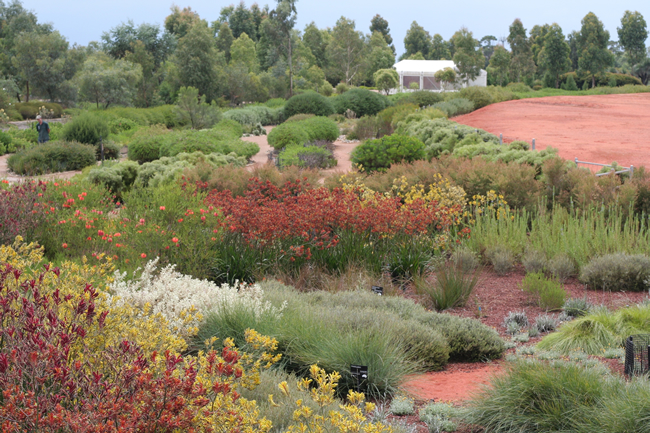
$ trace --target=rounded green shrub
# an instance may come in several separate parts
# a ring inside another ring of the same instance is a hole
[[[245,108],[239,109],[234,109],[226,111],[223,115],[223,118],[235,121],[242,125],[253,125],[261,121],[260,117],[258,113],[252,110]]]
[[[339,135],[339,130],[335,121],[326,117],[322,117],[312,117],[299,122],[300,125],[304,128],[308,135],[310,141],[323,140],[335,142]]]
[[[313,114],[317,116],[329,116],[335,112],[332,102],[326,97],[315,92],[310,91],[302,94],[296,95],[289,99],[284,106],[284,116],[288,118],[297,114]]]
[[[224,132],[231,135],[234,138],[241,138],[243,134],[243,129],[240,123],[234,120],[225,118],[213,126],[213,129]]]
[[[133,161],[126,161],[114,164],[108,164],[104,166],[94,168],[89,171],[87,178],[92,182],[98,184],[102,184],[113,194],[120,194],[130,188],[133,184],[138,174],[139,165]]]
[[[134,129],[138,127],[138,123],[130,119],[126,118],[117,118],[111,120],[108,122],[109,128],[111,133],[116,134],[126,131]]]
[[[130,160],[137,161],[140,163],[150,162],[159,158],[160,150],[164,136],[170,132],[163,126],[159,125],[141,129],[134,134],[128,148],[128,157]]]
[[[287,101],[283,98],[271,98],[263,104],[270,108],[280,108],[284,106],[286,102]]]
[[[458,93],[458,96],[469,100],[474,103],[474,108],[479,109],[488,105],[492,104],[494,101],[493,97],[490,92],[485,88],[474,86],[461,89]]]
[[[403,162],[411,162],[425,158],[425,146],[423,142],[414,137],[394,134],[390,136],[385,136],[379,139],[367,141],[354,149],[351,156],[351,161],[359,166],[364,171],[372,171],[388,169],[393,164]]]
[[[75,141],[81,143],[94,145],[99,143],[101,138],[106,140],[110,132],[108,122],[104,119],[91,113],[84,112],[67,123],[63,129],[62,134],[62,138],[67,141]]]
[[[303,122],[292,122],[290,123],[284,123],[271,130],[268,135],[268,144],[275,149],[282,149],[289,146],[297,145],[301,145],[309,140],[309,135],[305,128],[300,124]]]
[[[443,94],[437,92],[425,91],[417,91],[410,94],[412,102],[422,107],[426,107],[435,104],[444,100]]]
[[[285,120],[285,122],[294,122],[301,121],[314,117],[314,115],[312,114],[296,114]]]
[[[23,102],[14,104],[13,108],[19,112],[23,119],[35,119],[39,112],[39,109],[44,106],[47,110],[51,110],[54,117],[59,118],[63,113],[63,109],[61,105],[57,103],[44,102],[38,101],[32,101],[28,102]]]
[[[22,150],[10,156],[8,160],[9,167],[13,172],[23,175],[40,175],[48,173],[76,170],[80,170],[96,163],[94,146],[91,146],[76,142],[69,142],[52,141],[23,150]]]
[[[12,141],[12,136],[7,133],[0,131],[0,155],[3,155],[8,152],[11,147]]]
[[[232,138],[231,134],[216,130],[184,130],[170,133],[163,137],[159,150],[159,157],[171,157],[183,153],[203,152],[203,154],[218,153],[226,155],[233,152],[238,156],[242,156],[249,159],[259,151],[259,147],[257,144]]]
[[[506,85],[507,89],[513,92],[519,93],[523,93],[532,92],[533,90],[532,88],[524,83],[519,82],[517,83],[510,83]]]
[[[335,98],[335,102],[336,112],[340,114],[345,114],[348,109],[355,113],[357,117],[360,117],[368,115],[375,115],[384,109],[389,105],[389,101],[387,97],[378,93],[364,89],[356,88],[346,92]]]

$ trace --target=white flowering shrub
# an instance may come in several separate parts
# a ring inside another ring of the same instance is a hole
[[[278,308],[263,300],[263,291],[259,285],[237,284],[231,286],[224,284],[220,286],[206,280],[199,280],[175,271],[175,265],[169,265],[156,272],[158,258],[147,262],[140,277],[127,281],[125,273],[115,272],[114,281],[109,287],[110,295],[118,305],[128,304],[139,309],[145,314],[161,315],[167,320],[170,331],[185,337],[194,335],[205,314],[211,311],[228,310],[234,308],[243,308],[255,314],[258,318],[265,314],[280,315],[284,307]]]

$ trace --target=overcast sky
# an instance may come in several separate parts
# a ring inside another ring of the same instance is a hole
[[[332,27],[340,16],[355,20],[358,29],[368,33],[371,18],[378,13],[388,21],[398,54],[404,51],[403,38],[414,19],[431,34],[440,33],[446,40],[464,25],[479,39],[486,35],[507,36],[509,26],[515,18],[520,18],[528,31],[536,24],[559,23],[565,35],[574,30],[579,30],[581,19],[590,11],[597,15],[614,40],[618,39],[616,29],[625,10],[639,11],[650,22],[650,1],[632,0],[623,1],[547,0],[542,1],[502,0],[429,1],[399,0],[395,1],[359,0],[298,0],[297,5],[299,30],[313,20],[319,28]],[[139,24],[144,22],[162,24],[173,3],[157,0],[116,0],[99,2],[79,0],[23,0],[23,7],[35,11],[40,22],[51,22],[69,42],[84,45],[93,40],[99,41],[102,33],[130,19]],[[189,6],[209,22],[217,19],[221,8],[237,2],[230,1],[200,0],[187,1],[177,0],[176,4],[180,7]],[[276,1],[270,1],[269,5],[272,9]],[[262,6],[268,2],[257,2]],[[254,3],[248,0],[247,5]]]

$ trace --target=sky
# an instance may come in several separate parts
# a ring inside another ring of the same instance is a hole
[[[520,18],[528,31],[535,25],[559,23],[565,35],[580,28],[582,18],[589,12],[594,12],[610,33],[610,39],[618,40],[616,29],[620,24],[620,20],[626,10],[639,11],[650,23],[650,0],[609,1],[599,0],[545,0],[541,2],[506,0],[423,1],[407,0],[390,1],[370,0],[298,0],[296,4],[298,15],[297,28],[301,30],[313,20],[319,28],[333,27],[341,16],[354,20],[358,29],[368,34],[370,21],[374,15],[379,14],[388,21],[390,29],[398,55],[404,52],[403,38],[414,19],[432,35],[438,32],[447,40],[461,27],[467,27],[478,40],[487,34],[499,38],[507,36],[509,26],[515,18]],[[107,31],[123,22],[133,20],[136,25],[144,22],[162,25],[173,3],[159,0],[116,0],[99,2],[83,0],[21,0],[24,7],[35,12],[40,22],[49,22],[72,44],[86,45],[91,41],[99,41],[103,32]],[[224,0],[176,0],[175,4],[182,8],[189,6],[209,22],[216,20],[222,7],[239,2]],[[257,2],[261,6],[268,4],[272,9],[276,2],[272,0]],[[249,5],[254,1],[247,0],[244,4]]]

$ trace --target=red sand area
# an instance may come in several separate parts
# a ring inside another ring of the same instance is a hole
[[[550,146],[558,149],[561,157],[572,160],[577,157],[581,161],[608,163],[615,161],[624,166],[634,165],[650,167],[650,93],[637,94],[582,96],[559,96],[518,100],[493,104],[471,113],[452,119],[460,123],[485,130],[496,135],[502,133],[505,141],[523,140],[529,142],[536,138],[536,149],[540,150]]]

